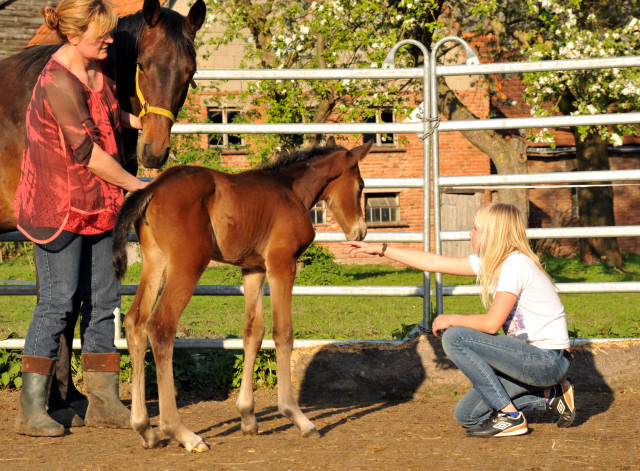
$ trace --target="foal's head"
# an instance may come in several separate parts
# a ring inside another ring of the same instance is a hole
[[[359,163],[368,153],[372,145],[372,140],[365,144],[349,150],[337,147],[335,153],[345,153],[337,158],[343,158],[346,164],[341,174],[329,183],[322,193],[319,199],[324,200],[344,232],[347,240],[363,240],[367,233],[367,228],[362,208],[362,194],[364,183],[359,170]],[[334,140],[330,137],[329,144]]]

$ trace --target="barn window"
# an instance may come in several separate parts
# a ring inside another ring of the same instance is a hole
[[[326,205],[324,201],[319,201],[315,206],[311,208],[310,213],[312,224],[316,225],[321,224],[326,224]]]
[[[240,111],[238,110],[222,108],[210,108],[207,109],[207,117],[209,122],[217,124],[221,124],[234,123],[240,115]],[[245,145],[241,135],[235,134],[209,134],[208,139],[209,147],[222,147],[241,146]]]
[[[363,143],[373,140],[375,146],[396,146],[397,142],[396,135],[389,133],[372,133],[370,134],[363,134]],[[377,112],[375,116],[369,118],[364,122],[371,123],[393,123],[394,119],[393,110],[389,109],[382,109]]]
[[[392,224],[400,222],[400,214],[398,193],[369,193],[365,195],[365,217],[367,224],[375,225],[378,224]]]

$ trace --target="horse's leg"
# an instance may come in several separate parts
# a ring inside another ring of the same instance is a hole
[[[298,428],[303,437],[320,437],[319,433],[313,423],[303,414],[295,398],[291,378],[290,362],[293,345],[293,333],[291,317],[291,302],[295,271],[295,259],[275,256],[270,258],[271,262],[267,274],[269,279],[273,316],[273,338],[275,343],[278,369],[278,407],[280,412],[291,420]]]
[[[244,357],[242,380],[240,389],[236,404],[242,419],[241,426],[243,433],[253,435],[258,434],[258,426],[254,411],[253,379],[255,360],[260,349],[265,330],[263,318],[263,297],[265,272],[243,272],[244,295],[245,301],[245,326],[243,339]]]
[[[140,283],[133,303],[125,318],[125,324],[127,343],[132,363],[132,387],[131,424],[133,429],[141,436],[143,448],[152,448],[160,446],[161,442],[150,424],[145,398],[145,356],[148,344],[148,337],[146,329],[146,324],[158,295],[159,289],[162,283],[166,262],[164,257],[155,244],[152,242],[148,244],[141,244],[143,263]],[[146,242],[150,236],[143,230],[140,234],[140,240]]]
[[[166,436],[179,440],[188,451],[199,452],[206,452],[209,448],[203,440],[184,425],[178,412],[175,397],[175,390],[173,368],[173,347],[179,318],[191,297],[200,276],[206,265],[199,270],[190,265],[179,267],[183,259],[178,263],[170,261],[168,266],[166,283],[157,305],[146,325],[156,365],[160,412],[160,428]],[[182,246],[177,246],[176,250],[181,252]]]

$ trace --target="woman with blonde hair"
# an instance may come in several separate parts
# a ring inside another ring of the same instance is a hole
[[[456,420],[467,429],[467,435],[478,437],[496,437],[522,435],[529,431],[523,411],[552,409],[560,415],[558,427],[569,427],[575,418],[573,386],[566,378],[572,358],[564,309],[553,283],[529,245],[521,212],[513,204],[489,203],[478,208],[470,235],[474,254],[467,257],[448,257],[416,250],[362,242],[344,242],[351,247],[347,252],[354,255],[361,253],[382,256],[424,271],[476,276],[482,290],[482,300],[488,310],[486,314],[472,315],[438,315],[431,326],[435,335],[442,333],[443,347],[447,355],[470,380],[473,387],[459,402],[455,411]],[[501,328],[505,335],[498,335]]]
[[[64,427],[49,416],[45,407],[48,387],[58,354],[61,333],[65,330],[67,313],[71,312],[74,292],[81,296],[81,327],[83,377],[89,398],[84,425],[124,427],[129,426],[129,410],[120,402],[118,394],[119,355],[114,344],[114,312],[120,305],[117,281],[110,270],[111,233],[124,197],[123,190],[133,191],[146,186],[123,168],[122,126],[141,129],[138,118],[121,110],[116,97],[114,72],[107,60],[107,48],[113,41],[111,34],[119,19],[111,6],[101,0],[61,0],[56,8],[45,7],[42,11],[46,24],[64,40],[42,71],[34,88],[26,115],[26,138],[20,179],[13,206],[20,231],[33,241],[39,282],[39,298],[27,333],[22,361],[23,382],[16,424],[19,433],[35,436],[59,436],[64,434]]]

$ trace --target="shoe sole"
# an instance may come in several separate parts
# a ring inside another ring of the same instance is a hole
[[[522,424],[511,428],[502,432],[494,434],[476,434],[467,432],[467,436],[471,437],[482,438],[504,437],[513,436],[525,435],[529,432],[528,425],[526,422]]]
[[[503,432],[501,432],[495,435],[492,436],[496,437],[500,437],[517,436],[527,434],[529,430],[528,425],[525,423],[517,427],[514,427],[510,429]]]

